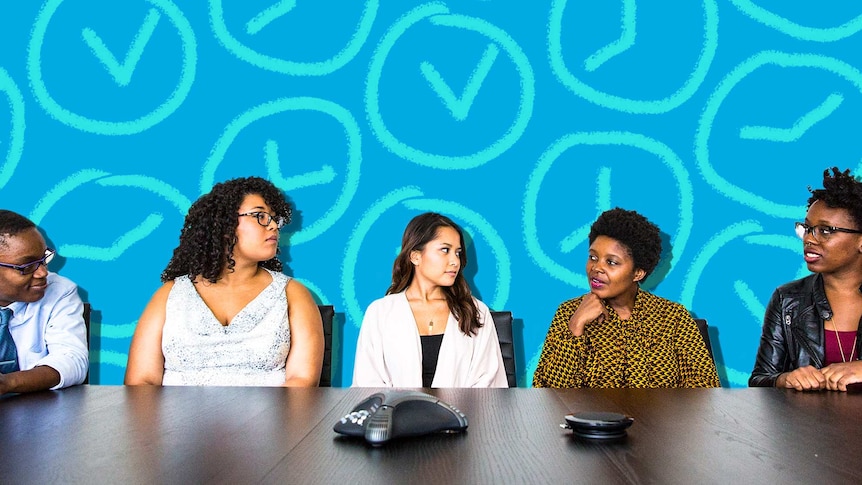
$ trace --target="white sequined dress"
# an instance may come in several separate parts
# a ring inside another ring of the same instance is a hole
[[[279,386],[285,382],[285,364],[290,348],[290,335],[285,288],[291,277],[270,271],[272,282],[232,319],[228,326],[222,326],[202,299],[188,276],[176,278],[167,300],[165,321],[162,338],[162,349],[165,360],[163,385],[236,386]]]

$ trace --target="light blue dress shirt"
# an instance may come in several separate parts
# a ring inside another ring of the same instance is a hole
[[[47,278],[48,284],[44,297],[33,303],[13,302],[7,307],[15,312],[9,324],[9,328],[16,345],[20,369],[28,370],[41,365],[46,365],[56,370],[60,375],[60,381],[52,390],[83,383],[89,367],[89,355],[87,343],[86,329],[83,318],[83,304],[77,292],[77,286],[70,280],[55,273],[49,273]]]

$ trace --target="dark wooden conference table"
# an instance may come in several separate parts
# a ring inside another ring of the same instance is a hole
[[[794,483],[862,483],[862,395],[833,392],[805,393],[774,389],[634,390],[462,389],[424,390],[460,408],[470,419],[467,433],[406,439],[375,448],[332,432],[332,425],[374,389],[326,388],[321,389],[82,386],[58,391],[0,397],[0,483],[412,483]],[[588,442],[559,427],[566,414],[581,411],[612,411],[636,418],[626,438],[618,442]]]

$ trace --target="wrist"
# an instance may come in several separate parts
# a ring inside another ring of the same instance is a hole
[[[569,329],[572,335],[576,337],[580,337],[583,335],[585,326],[583,323],[579,323],[574,321],[570,321],[569,325]]]

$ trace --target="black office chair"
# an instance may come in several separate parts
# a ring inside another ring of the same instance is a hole
[[[513,333],[513,316],[511,311],[492,311],[491,314],[496,328],[509,388],[517,387],[516,371],[514,350]]]
[[[706,319],[696,318],[694,320],[707,348],[710,357],[714,363],[714,358],[709,335],[708,328],[708,324]]]
[[[318,305],[322,320],[324,336],[324,353],[320,378],[319,383],[319,387],[331,387],[332,375],[332,364],[331,357],[332,351],[333,329],[334,309],[334,305]]]
[[[91,346],[90,324],[91,312],[91,304],[88,302],[83,302],[83,319],[85,324],[86,334],[86,340],[88,352]],[[89,367],[83,383],[84,384],[89,384]]]
[[[90,327],[91,309],[91,304],[88,302],[83,302],[83,319],[85,324],[86,332],[86,339],[88,350],[91,344]]]

